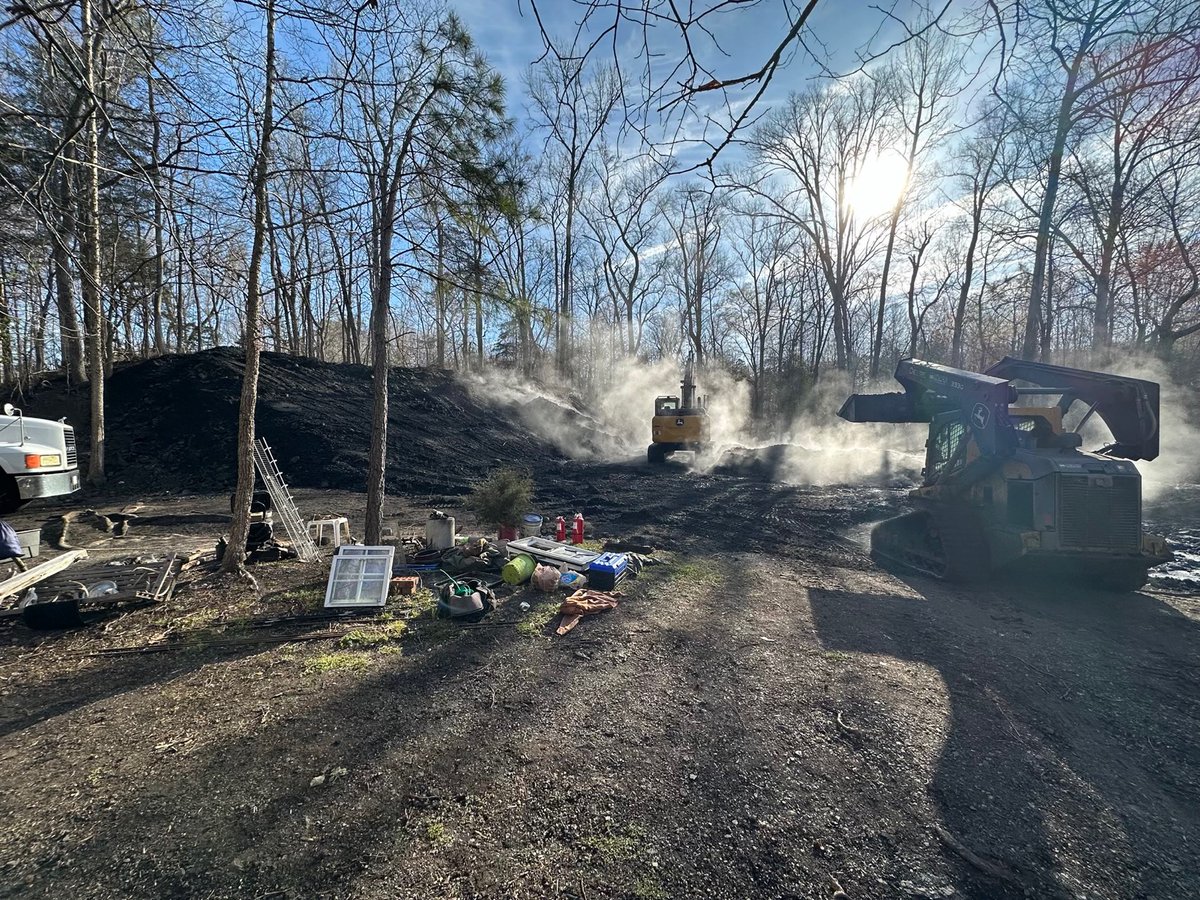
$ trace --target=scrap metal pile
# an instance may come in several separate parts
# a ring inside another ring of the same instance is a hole
[[[59,628],[85,624],[97,617],[119,610],[166,602],[170,597],[187,560],[174,553],[158,557],[132,557],[78,565],[88,555],[85,550],[73,550],[17,574],[0,583],[0,602],[16,601],[15,605],[0,611],[0,616],[7,618],[19,617],[23,623],[33,628]]]

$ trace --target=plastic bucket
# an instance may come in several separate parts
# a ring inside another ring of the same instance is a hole
[[[453,517],[427,520],[425,528],[427,543],[430,548],[436,550],[446,550],[454,547],[455,527],[455,521]]]
[[[543,521],[541,516],[537,515],[525,515],[520,528],[521,535],[525,537],[532,537],[540,535]]]
[[[528,581],[531,577],[536,566],[534,558],[528,555],[522,554],[510,560],[502,569],[502,577],[505,583],[512,585],[519,585]]]

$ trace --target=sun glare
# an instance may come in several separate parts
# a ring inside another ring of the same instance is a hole
[[[899,153],[893,151],[873,156],[864,161],[858,172],[849,183],[846,196],[847,205],[858,217],[871,218],[887,212],[893,208],[904,190],[908,169]]]

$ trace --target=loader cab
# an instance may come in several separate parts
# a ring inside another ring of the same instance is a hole
[[[1009,413],[1017,436],[1018,447],[1029,450],[1064,449],[1075,449],[1082,445],[1082,437],[1076,433],[1064,431],[1063,422],[1063,409],[1057,405],[1050,407],[1010,407]]]
[[[935,416],[931,422],[924,470],[925,484],[932,484],[958,472],[980,456],[979,448],[960,411],[949,411]],[[1074,449],[1082,445],[1079,434],[1064,431],[1062,410],[1056,406],[1048,407],[1014,406],[1009,408],[1009,417],[1016,435],[1017,447],[1026,450]]]
[[[932,484],[960,470],[972,459],[978,456],[970,430],[965,423],[960,412],[955,411],[935,415],[930,424],[929,437],[926,444],[926,462],[922,472],[926,484]]]
[[[1018,430],[1040,431],[1046,433],[1061,434],[1063,430],[1063,411],[1057,406],[1045,407],[1019,406],[1010,406],[1009,415]]]

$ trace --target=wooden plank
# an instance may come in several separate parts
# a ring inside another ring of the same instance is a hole
[[[89,553],[85,550],[71,550],[18,574],[0,583],[0,599],[20,594],[56,574],[68,568],[76,562],[87,557]]]

